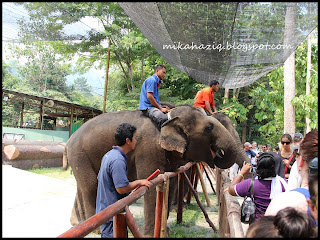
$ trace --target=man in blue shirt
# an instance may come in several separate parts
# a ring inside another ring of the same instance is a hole
[[[96,204],[96,214],[110,205],[127,196],[129,192],[139,186],[145,186],[150,188],[151,184],[148,180],[145,179],[129,182],[127,176],[127,161],[126,163],[127,156],[126,154],[134,149],[136,144],[136,128],[128,123],[124,123],[119,125],[115,132],[115,138],[117,146],[113,146],[113,149],[108,152],[103,156],[99,173],[98,174],[98,186]],[[113,238],[113,218],[112,218],[102,225],[100,227],[102,233],[101,238]]]
[[[141,88],[140,98],[139,103],[139,110],[142,110],[144,115],[151,118],[157,125],[160,130],[162,125],[168,118],[166,114],[170,108],[166,107],[162,107],[160,103],[159,94],[158,90],[160,86],[161,82],[164,78],[166,74],[166,67],[163,65],[158,65],[155,67],[155,71],[153,75],[145,80]]]

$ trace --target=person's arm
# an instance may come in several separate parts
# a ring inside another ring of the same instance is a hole
[[[149,188],[150,188],[151,184],[151,182],[145,179],[141,179],[143,180],[136,180],[132,182],[129,182],[129,184],[127,186],[116,188],[116,191],[120,194],[122,194],[130,192],[134,189],[139,186],[145,186]]]
[[[211,114],[213,114],[214,113],[211,108],[210,103],[207,101],[205,101],[205,106],[207,111]]]
[[[163,108],[158,104],[154,97],[152,92],[147,92],[147,98],[153,106],[157,108],[163,112],[163,113],[167,113],[168,111],[167,107]]]
[[[229,187],[228,192],[229,190],[230,195],[234,196],[238,196],[237,195],[235,191],[235,185],[239,183],[243,180],[244,180],[244,175],[250,172],[252,165],[249,163],[244,162],[243,165],[243,166],[239,173],[233,180]]]
[[[212,106],[213,114],[216,113],[217,113],[217,111],[215,107],[216,106]]]

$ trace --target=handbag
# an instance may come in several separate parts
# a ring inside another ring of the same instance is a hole
[[[254,178],[252,178],[250,184],[247,194],[245,197],[243,202],[241,206],[241,222],[247,224],[249,223],[250,225],[255,219],[255,213],[256,207],[254,201],[253,192],[254,192],[253,188],[254,182]],[[247,196],[249,192],[250,193],[251,193],[250,197]]]

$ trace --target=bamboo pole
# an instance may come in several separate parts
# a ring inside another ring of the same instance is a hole
[[[206,166],[202,164],[204,171],[209,181],[211,187],[214,193],[216,193],[211,180],[208,173],[206,169]]]
[[[214,225],[209,218],[207,213],[203,206],[202,207],[201,201],[200,201],[196,192],[193,188],[192,185],[185,172],[183,172],[185,178],[188,184],[191,189],[194,196],[198,204],[204,215],[206,220],[211,228],[216,232],[218,232]]]
[[[203,178],[203,177],[200,170],[199,163],[197,163],[196,166],[196,170],[200,180],[202,187],[203,191],[207,204],[208,207],[211,207],[210,199],[209,198],[206,188]]]

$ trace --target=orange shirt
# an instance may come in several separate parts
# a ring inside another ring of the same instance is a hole
[[[195,97],[195,101],[193,105],[195,107],[200,107],[204,109],[206,112],[205,101],[208,101],[210,105],[211,106],[215,106],[214,99],[214,95],[212,91],[211,87],[207,87],[209,88],[205,88],[198,92]]]

